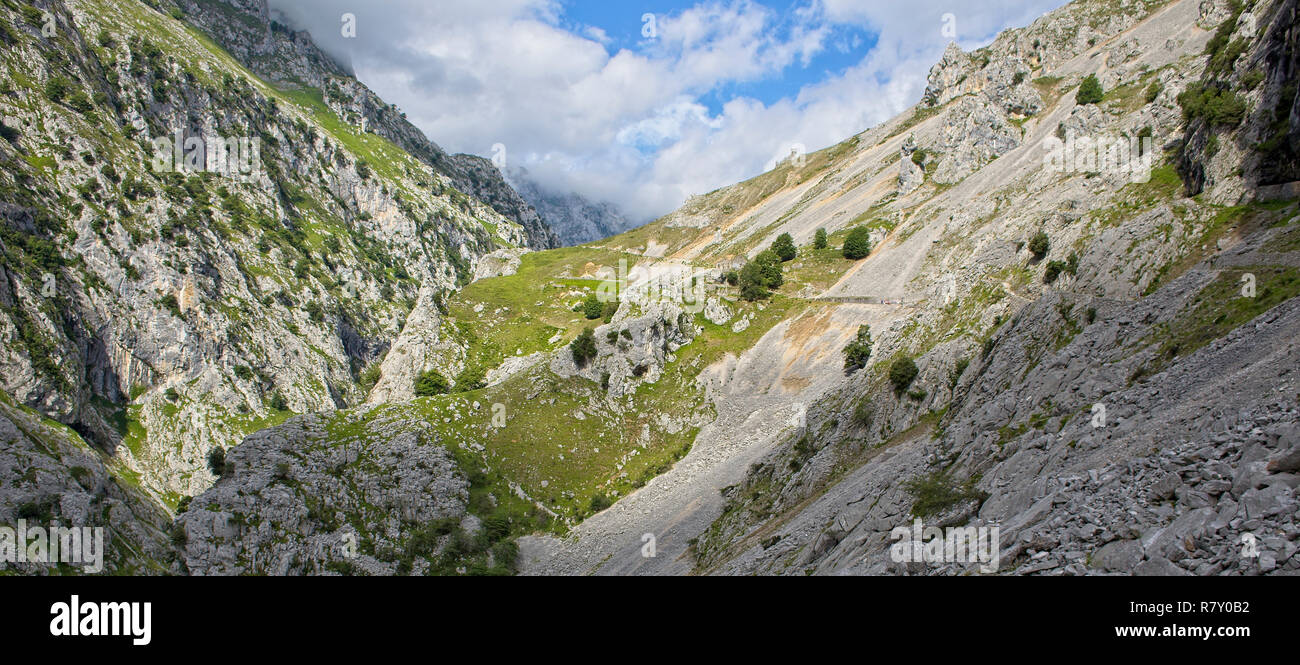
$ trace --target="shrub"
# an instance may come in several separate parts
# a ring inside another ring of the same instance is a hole
[[[582,310],[585,317],[589,320],[599,319],[603,316],[604,308],[604,304],[599,299],[596,294],[590,294],[582,305]]]
[[[844,243],[843,250],[843,255],[846,259],[857,260],[865,258],[870,254],[871,250],[870,231],[865,227],[856,227],[850,231]]]
[[[169,293],[163,296],[157,303],[169,311],[175,318],[182,318],[182,314],[177,299],[174,294]]]
[[[1036,260],[1040,260],[1046,256],[1050,250],[1050,241],[1046,233],[1040,230],[1030,240],[1028,246]]]
[[[771,250],[765,250],[757,255],[753,262],[759,266],[761,276],[766,286],[771,289],[776,289],[782,286],[784,282],[783,272],[780,265],[782,261],[779,255],[775,252]]]
[[[281,393],[277,392],[272,395],[270,402],[270,408],[274,411],[282,412],[288,410],[287,401]]]
[[[797,249],[793,241],[792,236],[788,233],[782,233],[772,245],[771,250],[777,255],[781,262],[789,262],[797,257]]]
[[[950,387],[956,387],[962,375],[969,366],[972,358],[966,357],[958,360],[950,377]]]
[[[1184,91],[1178,95],[1177,100],[1182,109],[1187,120],[1202,119],[1212,125],[1237,126],[1245,116],[1247,109],[1245,100],[1231,90],[1198,82],[1192,84]]]
[[[620,303],[616,301],[603,303],[603,305],[601,317],[606,324],[611,323],[614,317],[617,313],[620,307]]]
[[[446,378],[434,370],[430,370],[420,373],[417,377],[415,383],[415,393],[417,397],[429,397],[448,393],[450,389],[450,385]]]
[[[859,327],[856,339],[852,341],[844,348],[845,360],[844,369],[849,373],[865,367],[870,357],[872,343],[869,326],[863,325]]]
[[[734,286],[738,286],[740,279],[738,271],[732,270],[724,274],[724,279],[728,285]]]
[[[1104,97],[1104,92],[1100,83],[1095,75],[1088,75],[1082,82],[1076,95],[1076,103],[1080,105],[1092,104],[1096,104],[1102,101]]]
[[[57,103],[61,103],[67,95],[70,84],[67,79],[59,76],[49,78],[45,87],[45,95],[51,101]]]
[[[911,358],[907,357],[902,357],[897,360],[891,365],[889,373],[889,378],[895,389],[900,392],[906,389],[915,379],[919,373],[917,366]]]
[[[598,493],[592,496],[590,502],[590,509],[592,513],[599,512],[611,506],[612,502],[603,494]]]
[[[214,447],[209,452],[207,456],[207,466],[211,473],[218,477],[222,477],[228,472],[229,468],[227,465],[226,454],[225,450],[220,447]]]
[[[828,234],[824,228],[818,228],[814,237],[814,248],[819,250],[828,248]]]
[[[476,363],[470,363],[456,376],[456,392],[468,392],[478,390],[486,386],[486,377],[484,369]]]
[[[1044,276],[1044,283],[1048,284],[1052,284],[1059,278],[1060,274],[1066,270],[1067,264],[1061,261],[1052,261],[1047,266]]]
[[[369,390],[375,386],[381,377],[381,363],[376,361],[365,368],[361,373],[359,379],[359,383],[364,389]]]
[[[748,301],[755,301],[765,299],[771,295],[763,278],[761,268],[755,263],[749,262],[740,270],[738,279],[742,298]]]
[[[855,405],[852,415],[852,422],[862,427],[870,427],[874,420],[874,409],[870,403],[864,398]]]
[[[93,110],[93,106],[90,100],[83,91],[78,90],[69,95],[67,103],[69,107],[84,115],[89,113]]]
[[[1158,81],[1154,81],[1147,89],[1145,95],[1145,100],[1148,104],[1156,102],[1155,101],[1163,90],[1163,85]]]
[[[18,137],[19,139],[20,134],[19,130],[2,123],[0,123],[0,138],[11,143],[16,144]]]
[[[975,488],[975,478],[959,483],[941,470],[924,476],[919,476],[906,482],[903,487],[913,498],[912,515],[917,518],[924,519],[937,515],[947,509],[962,502],[970,500],[983,501],[988,495]]]
[[[596,342],[594,336],[594,332],[592,328],[586,328],[570,345],[572,356],[576,364],[580,367],[585,366],[587,362],[596,357],[598,353]]]

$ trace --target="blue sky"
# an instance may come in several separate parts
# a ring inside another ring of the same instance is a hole
[[[583,0],[389,0],[361,3],[352,0],[269,0],[284,20],[310,32],[321,47],[352,64],[358,77],[447,150],[488,156],[503,145],[509,167],[525,167],[543,187],[612,202],[640,222],[675,210],[689,195],[707,192],[761,173],[797,145],[811,151],[831,145],[898,114],[921,99],[928,71],[951,40],[968,50],[986,44],[1004,28],[1024,26],[1065,0],[986,0],[977,3],[946,0],[648,0],[636,3]],[[340,38],[341,14],[356,14],[356,38]],[[654,15],[655,35],[646,39],[644,15]]]
[[[724,81],[698,98],[715,115],[720,113],[725,102],[737,97],[750,97],[767,104],[795,95],[806,85],[835,77],[859,62],[876,44],[877,34],[859,25],[836,25],[828,48],[819,52],[807,63],[795,63],[760,79],[741,81]],[[572,32],[582,33],[594,25],[607,35],[606,48],[612,51],[624,49],[647,52],[652,51],[643,33],[646,26],[645,15],[672,16],[699,4],[692,2],[647,2],[636,5],[643,13],[629,12],[621,3],[566,0],[563,6],[562,24]],[[786,37],[794,24],[793,13],[809,3],[786,0],[761,3],[778,17],[773,27],[778,38]]]

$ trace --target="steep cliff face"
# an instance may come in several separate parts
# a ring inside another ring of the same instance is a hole
[[[430,162],[474,163],[444,156],[379,100],[321,56],[305,36],[270,28],[263,3],[146,4],[74,0],[32,4],[9,2],[2,7],[3,117],[0,235],[5,260],[0,267],[1,390],[75,429],[139,475],[141,484],[172,505],[212,484],[205,456],[295,412],[330,410],[364,401],[386,351],[401,333],[422,293],[431,307],[474,277],[478,257],[503,249],[553,244],[543,225],[478,167],[441,170]],[[268,79],[242,66],[236,56],[263,65]],[[203,35],[206,30],[229,45],[236,57]]]
[[[1205,2],[1201,12],[1206,21],[1219,19],[1205,51],[1207,65],[1201,79],[1179,98],[1187,119],[1187,131],[1182,141],[1179,164],[1190,194],[1206,192],[1217,201],[1230,202],[1252,199],[1262,192],[1265,197],[1277,196],[1277,188],[1300,180],[1300,98],[1297,94],[1297,78],[1300,74],[1300,30],[1296,29],[1300,8],[1296,2],[1223,2]]]
[[[514,190],[488,160],[470,155],[449,155],[411,124],[395,106],[386,103],[342,68],[315,45],[309,34],[272,21],[266,0],[175,0],[187,20],[200,27],[243,65],[265,79],[285,88],[307,90],[322,96],[332,111],[342,118],[388,140],[450,179],[455,189],[489,205],[501,215],[523,227],[531,249],[544,249],[560,246],[557,237],[532,206]],[[171,6],[165,1],[158,4],[164,8]]]

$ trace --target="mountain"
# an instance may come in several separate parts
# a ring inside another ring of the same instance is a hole
[[[749,180],[699,196],[653,223],[582,246],[547,249],[518,221],[455,186],[455,175],[402,146],[401,125],[363,133],[302,75],[292,88],[281,73],[326,67],[221,36],[250,4],[204,2],[161,13],[143,4],[75,0],[55,5],[62,36],[47,44],[39,15],[3,0],[5,11],[5,235],[3,388],[0,517],[83,520],[76,507],[112,504],[122,541],[114,571],[207,574],[972,574],[991,564],[999,574],[1295,574],[1300,452],[1300,207],[1297,0],[1077,0],[970,53],[951,46],[931,71],[924,99],[895,119]],[[258,127],[266,173],[240,182],[152,173],[139,140],[125,137],[137,114],[152,137],[187,127]],[[892,544],[919,519],[928,527],[998,527],[996,561],[900,562]],[[47,61],[64,85],[37,78]],[[792,244],[793,259],[765,251]],[[1252,536],[1260,556],[1239,555]]]
[[[292,415],[364,403],[375,383],[422,371],[417,357],[390,358],[385,378],[379,367],[389,348],[410,348],[407,321],[421,321],[501,256],[556,245],[553,234],[484,159],[444,154],[378,98],[317,53],[307,36],[267,24],[264,2],[139,3],[72,0],[37,4],[3,3],[4,139],[0,144],[0,236],[5,260],[0,268],[0,387],[17,405],[72,427],[126,486],[141,488],[170,509],[213,484],[207,456]],[[44,490],[5,483],[6,502],[18,505],[45,500]]]
[[[606,201],[594,202],[574,192],[556,193],[542,187],[533,180],[526,168],[513,168],[507,174],[507,180],[518,194],[537,210],[557,236],[564,247],[593,242],[616,235],[640,225],[627,219],[614,204]]]

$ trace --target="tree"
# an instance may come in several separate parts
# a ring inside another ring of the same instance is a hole
[[[604,304],[599,299],[596,294],[592,294],[583,302],[583,312],[585,317],[590,320],[598,319],[602,317],[604,312]]]
[[[576,364],[580,367],[585,366],[587,362],[596,357],[598,353],[597,346],[594,336],[594,332],[592,328],[586,328],[570,345],[572,356]]]
[[[738,279],[742,298],[750,302],[768,298],[770,294],[762,275],[762,271],[759,265],[753,262],[749,262],[744,265],[739,273]]]
[[[872,344],[869,326],[863,324],[858,331],[856,339],[852,341],[844,348],[845,360],[844,368],[846,372],[852,372],[865,367],[870,357]]]
[[[218,477],[222,477],[227,472],[226,453],[224,449],[218,446],[211,449],[207,456],[207,464],[208,468],[212,474]]]
[[[781,267],[781,260],[778,254],[771,250],[765,250],[757,255],[753,262],[759,266],[760,272],[765,285],[770,289],[776,289],[781,287],[784,283],[784,279]]]
[[[450,387],[448,380],[435,370],[429,370],[421,373],[417,376],[415,386],[415,393],[417,397],[428,397],[449,393]]]
[[[797,257],[797,250],[792,237],[789,233],[782,233],[772,245],[771,249],[779,258],[781,262],[789,262]]]
[[[865,227],[856,227],[850,231],[844,243],[843,252],[844,257],[851,260],[857,260],[865,258],[869,255],[871,250],[870,231]]]
[[[919,372],[918,368],[912,359],[908,357],[902,357],[895,361],[891,366],[889,376],[891,382],[897,391],[903,391],[913,382]]]
[[[819,250],[828,248],[828,234],[824,228],[818,228],[815,234],[814,241],[814,248]]]
[[[1076,103],[1080,105],[1092,104],[1096,104],[1102,101],[1104,96],[1104,91],[1099,81],[1095,75],[1088,75],[1082,82],[1076,95]]]
[[[1040,230],[1030,239],[1028,247],[1036,259],[1040,260],[1046,256],[1050,250],[1050,242],[1046,233]]]

